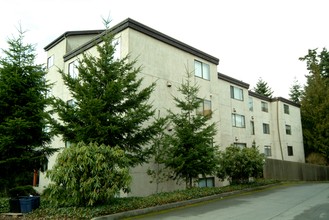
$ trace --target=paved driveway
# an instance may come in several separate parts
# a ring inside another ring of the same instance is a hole
[[[128,219],[154,219],[161,220],[159,219],[178,220],[184,219],[193,220],[210,220],[215,219],[224,220],[228,219],[233,220],[313,220],[317,219],[325,220],[329,220],[329,183],[308,183],[306,184],[301,184],[281,186],[259,191],[242,194],[188,206],[186,207],[173,209],[156,213],[130,218]]]

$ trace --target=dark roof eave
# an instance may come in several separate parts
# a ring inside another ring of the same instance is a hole
[[[233,84],[244,88],[249,89],[249,84],[242,81],[236,79],[224,74],[218,72],[218,79],[220,79],[228,82]]]
[[[96,35],[101,33],[105,30],[87,30],[83,31],[68,31],[61,35],[53,41],[46,46],[44,48],[45,51],[47,51],[51,49],[51,48],[55,46],[64,39],[68,37],[68,36],[83,35],[89,35],[93,34]]]
[[[275,101],[279,101],[283,102],[287,104],[289,104],[296,107],[300,108],[301,107],[300,103],[297,103],[282,97],[277,97],[276,96]]]
[[[146,35],[172,46],[189,53],[205,60],[216,65],[219,63],[219,59],[215,57],[201,51],[182,42],[175,39],[155,30],[136,21],[132,19],[128,18],[115,26],[109,30],[114,34],[118,33],[123,30],[129,28],[133,29]],[[64,61],[65,61],[87,50],[95,45],[95,43],[98,43],[102,41],[101,38],[103,34],[99,34],[97,37],[78,48],[64,55]]]
[[[248,93],[250,96],[261,99],[265,101],[272,102],[273,100],[273,98],[270,98],[268,97],[257,93],[249,90]]]

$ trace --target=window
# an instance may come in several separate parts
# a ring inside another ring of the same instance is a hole
[[[194,65],[195,63],[195,76],[208,80],[210,80],[210,66],[207,64],[195,60]]]
[[[71,99],[67,101],[67,105],[71,107],[75,107],[76,105],[76,101],[73,99]]]
[[[65,148],[68,148],[72,145],[70,141],[65,141]]]
[[[245,116],[237,114],[234,114],[233,112],[232,117],[232,123],[233,127],[237,127],[244,128],[245,126]]]
[[[242,148],[246,148],[247,147],[246,143],[236,143],[238,142],[234,143],[234,146],[242,149]]]
[[[289,125],[285,125],[286,130],[286,134],[289,135],[291,135],[291,126]]]
[[[78,70],[77,68],[78,64],[78,60],[76,60],[70,63],[69,62],[68,70],[68,74],[71,76],[69,77],[76,78],[78,77]]]
[[[255,132],[254,121],[250,121],[251,133],[251,135],[255,135]]]
[[[199,108],[197,110],[197,114],[200,114],[206,116],[211,116],[212,113],[211,108],[211,101],[207,100],[202,100],[202,102],[200,104]]]
[[[285,114],[289,114],[289,105],[285,104],[284,105],[284,112]]]
[[[269,124],[263,123],[263,133],[266,134],[270,134],[270,129]]]
[[[249,111],[253,111],[253,98],[251,97],[248,98],[249,102],[248,100]]]
[[[266,157],[268,157],[272,156],[271,147],[272,146],[266,145],[264,147],[264,153]]]
[[[239,100],[243,100],[243,90],[239,88],[232,86],[230,87],[231,93],[231,98]]]
[[[261,108],[263,112],[268,112],[268,103],[266,102],[261,102]]]
[[[288,156],[293,156],[293,147],[292,146],[288,146],[287,148],[288,152]]]
[[[54,55],[53,55],[49,57],[48,56],[47,63],[47,68],[49,68],[53,66],[54,64]]]
[[[51,130],[50,126],[48,125],[46,125],[43,129],[43,130],[45,133],[49,133]]]
[[[113,56],[114,59],[120,59],[121,57],[121,38],[117,38],[112,41],[114,42],[112,42],[115,49]]]
[[[205,178],[199,178],[198,183],[198,185],[200,188],[205,187],[212,187],[216,186],[214,184],[214,177],[209,177]]]

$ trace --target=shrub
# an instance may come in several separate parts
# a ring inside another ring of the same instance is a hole
[[[125,154],[125,152],[118,147],[111,147],[103,145],[99,146],[93,142],[88,145],[82,143],[77,144],[65,149],[58,155],[56,163],[52,170],[48,171],[47,175],[53,182],[47,190],[50,201],[56,206],[93,206],[98,203],[107,201],[115,196],[121,190],[128,191],[131,178],[129,175],[128,165],[129,161]]]
[[[308,155],[306,159],[306,162],[312,164],[321,165],[326,166],[327,165],[327,161],[325,157],[319,153],[312,153]]]
[[[4,213],[9,212],[9,198],[0,198],[0,213]]]
[[[219,163],[217,175],[220,179],[224,180],[224,179],[228,178],[231,184],[236,184],[249,182],[249,177],[254,177],[256,178],[261,176],[263,171],[263,167],[265,160],[264,155],[259,152],[257,148],[253,147],[249,148],[242,148],[234,146],[230,146],[225,149],[225,151],[219,153]]]
[[[13,188],[9,190],[9,196],[13,198],[16,197],[21,196],[38,195],[38,194],[31,185],[26,185],[28,186],[20,186]]]

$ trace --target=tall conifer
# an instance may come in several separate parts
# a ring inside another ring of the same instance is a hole
[[[147,160],[147,152],[146,147],[157,130],[157,126],[151,122],[154,112],[149,101],[150,96],[154,89],[155,83],[142,88],[143,79],[139,75],[141,72],[141,67],[136,66],[137,60],[131,60],[128,55],[120,59],[115,57],[116,45],[114,36],[107,28],[102,37],[102,42],[96,45],[97,50],[97,54],[84,53],[76,66],[78,73],[78,77],[72,77],[63,70],[59,71],[74,100],[74,105],[57,98],[53,106],[55,112],[59,115],[59,120],[52,123],[57,134],[62,134],[64,140],[74,144],[82,141],[86,143],[95,142],[113,147],[118,146],[125,151],[130,159],[132,166]]]
[[[35,49],[33,45],[24,43],[24,32],[19,30],[19,37],[7,40],[9,47],[7,50],[3,50],[5,56],[0,58],[0,168],[0,185],[5,189],[19,185],[26,184],[32,184],[33,170],[37,170],[43,166],[47,161],[47,157],[55,151],[48,146],[51,139],[51,135],[47,130],[49,115],[46,111],[46,106],[51,103],[51,99],[46,97],[47,92],[51,87],[44,79],[46,72],[44,66],[35,64]]]
[[[267,82],[266,82],[261,78],[259,78],[257,82],[255,87],[253,89],[255,93],[271,98],[272,98],[273,91],[271,89],[268,85]]]
[[[172,124],[173,128],[171,132],[167,137],[166,144],[166,158],[164,163],[173,173],[172,177],[175,179],[181,179],[185,181],[187,187],[192,187],[193,183],[193,180],[197,179],[200,175],[204,176],[209,174],[213,174],[216,170],[217,164],[217,156],[218,146],[214,145],[213,138],[216,133],[215,123],[210,122],[212,111],[204,111],[203,107],[203,99],[198,96],[199,87],[195,84],[192,83],[193,74],[187,70],[187,78],[183,84],[178,89],[181,93],[183,98],[174,97],[174,100],[179,111],[173,111],[169,110],[169,118]]]

